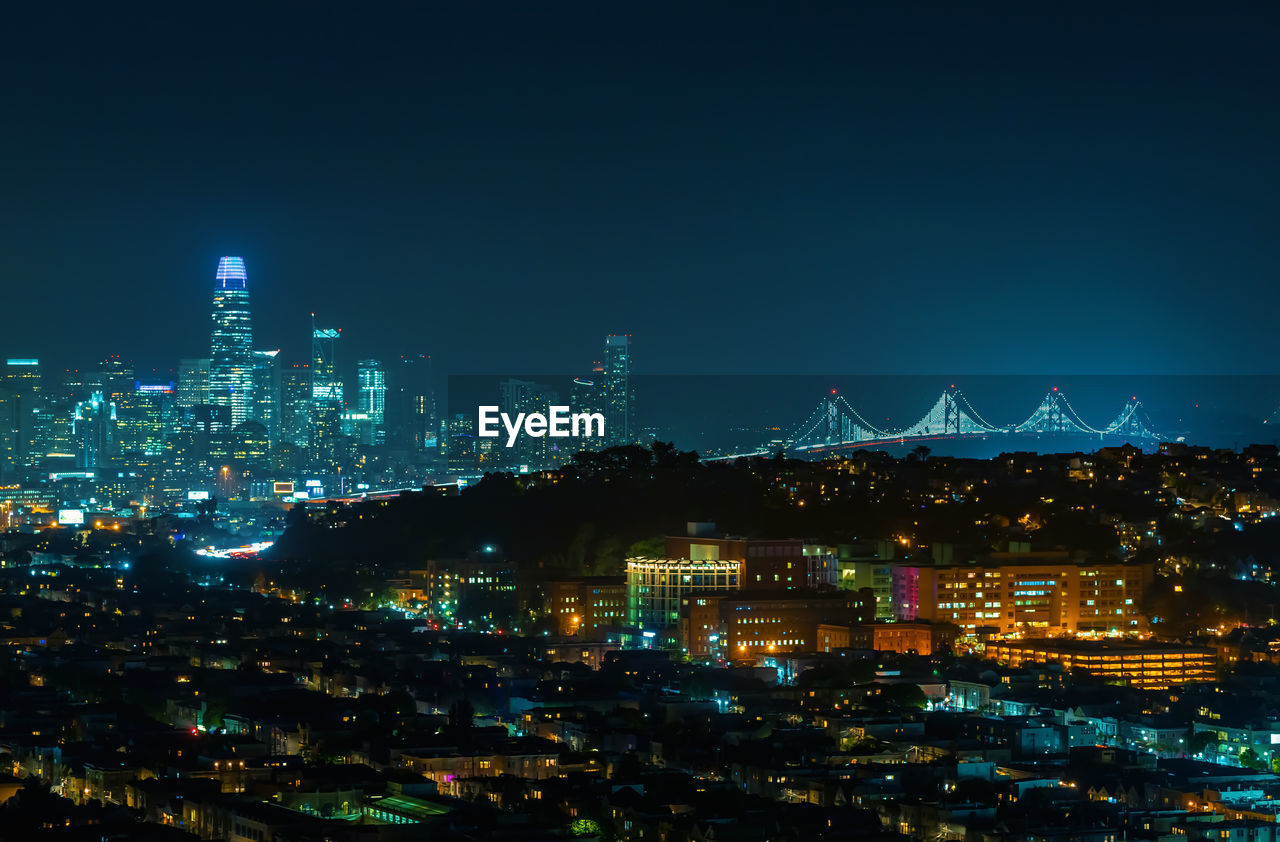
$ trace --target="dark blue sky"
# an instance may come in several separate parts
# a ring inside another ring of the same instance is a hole
[[[309,312],[344,329],[344,357],[432,352],[447,371],[578,370],[597,357],[604,333],[634,333],[636,366],[646,372],[1273,372],[1280,255],[1279,87],[1280,8],[1272,4],[574,3],[419,3],[398,11],[322,1],[308,4],[170,4],[136,16],[119,4],[21,12],[5,21],[0,230],[6,253],[4,354],[38,354],[75,364],[117,352],[149,368],[207,352],[209,294],[219,254],[244,255],[254,299],[257,344],[304,356]]]

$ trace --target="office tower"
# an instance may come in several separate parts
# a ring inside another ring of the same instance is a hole
[[[63,374],[62,378],[47,391],[51,399],[67,402],[72,405],[77,402],[88,398],[92,394],[91,378],[81,371],[74,369],[68,369]]]
[[[311,400],[311,426],[310,443],[312,461],[332,469],[341,463],[341,450],[338,440],[343,434],[343,389],[336,362],[337,342],[340,337],[340,329],[316,328],[313,320],[311,374],[312,379]]]
[[[573,412],[604,412],[601,400],[601,386],[597,379],[585,377],[578,377],[573,379],[570,385],[570,406]]]
[[[577,377],[572,380],[569,389],[569,405],[573,413],[604,413],[602,389],[602,364],[596,363],[590,377]],[[579,451],[600,450],[609,440],[591,437],[573,440],[572,449]],[[568,456],[573,457],[571,452]]]
[[[77,402],[73,419],[73,432],[75,440],[77,463],[82,468],[96,468],[104,466],[111,458],[115,449],[117,416],[115,404],[106,400],[101,391],[94,391],[87,400]]]
[[[340,466],[345,454],[345,439],[343,431],[343,411],[340,404],[332,401],[313,402],[311,412],[310,458],[316,465],[332,469]]]
[[[366,419],[360,438],[363,444],[380,445],[385,444],[386,376],[382,364],[377,360],[361,360],[357,364],[358,398],[357,412],[364,415]]]
[[[209,403],[211,359],[183,359],[179,361],[178,378],[175,395],[176,406],[180,409],[185,410],[197,405]]]
[[[449,471],[467,473],[476,469],[478,455],[476,447],[475,418],[467,414],[459,413],[442,421],[439,440],[442,453]]]
[[[121,397],[133,391],[135,383],[132,362],[121,359],[117,354],[104,359],[95,371],[91,372],[86,379],[90,390],[101,390],[105,399],[109,402],[119,402]]]
[[[391,446],[416,455],[425,455],[435,444],[439,429],[437,418],[435,389],[433,383],[432,358],[428,355],[407,355],[401,357],[387,373],[387,398],[385,419],[388,442]]]
[[[271,442],[278,442],[281,431],[281,375],[278,357],[280,349],[268,351],[253,351],[253,405],[252,418],[263,425]]]
[[[5,384],[22,393],[38,397],[42,392],[42,372],[39,360],[35,358],[8,358],[5,365],[4,378]]]
[[[266,426],[259,422],[252,420],[237,426],[229,437],[230,447],[228,458],[237,471],[258,473],[267,471],[269,467],[270,443]]]
[[[605,420],[605,438],[613,445],[629,444],[636,440],[634,417],[634,402],[630,379],[631,356],[629,335],[611,335],[606,338],[601,387],[601,399]]]
[[[231,408],[224,405],[212,404],[203,404],[195,407],[194,412],[195,430],[200,433],[209,435],[229,433],[234,426],[231,419]]]
[[[0,483],[8,483],[17,480],[22,462],[22,451],[19,428],[21,397],[6,384],[0,383]]]
[[[342,384],[337,372],[336,360],[337,342],[340,337],[340,329],[329,329],[315,328],[313,319],[311,372],[312,378],[312,399],[317,405],[332,403],[340,406],[343,402],[343,393]]]
[[[131,391],[121,396],[116,402],[117,426],[117,438],[120,451],[127,455],[157,456],[164,453],[167,435],[173,429],[175,389],[173,383],[159,384],[144,384],[137,381]]]
[[[559,394],[547,386],[535,382],[511,378],[499,383],[499,399],[502,412],[513,418],[523,414],[537,413],[548,414],[552,405],[559,403]],[[510,448],[502,447],[497,453],[499,460],[510,466],[521,466],[536,470],[546,467],[557,461],[558,447],[570,448],[560,440],[546,436],[536,437],[521,435]],[[576,441],[573,446],[576,451]]]
[[[31,419],[32,427],[32,443],[27,455],[28,463],[36,467],[42,465],[46,456],[56,450],[56,440],[57,422],[60,415],[49,400],[45,400],[33,410]]]
[[[39,461],[37,423],[36,413],[44,406],[40,363],[36,358],[10,358],[6,362],[0,386],[0,432],[5,437],[0,447],[5,477],[18,474],[23,468],[32,466]]]
[[[365,445],[372,444],[373,436],[373,429],[372,424],[367,413],[356,409],[342,409],[340,413],[340,430],[342,435],[350,437],[354,443]]]
[[[311,426],[312,386],[312,373],[309,365],[295,365],[282,371],[280,377],[280,404],[281,408],[280,437],[281,441],[302,448],[309,444]]]
[[[45,384],[44,408],[36,413],[36,436],[40,443],[38,448],[43,454],[43,458],[68,465],[74,462],[79,449],[77,445],[75,431],[75,420],[77,404],[91,395],[84,374],[77,370],[66,370],[61,377]]]
[[[252,413],[253,361],[249,298],[245,266],[242,257],[227,257],[220,258],[213,298],[209,403],[231,407],[232,424],[238,424],[248,419]]]

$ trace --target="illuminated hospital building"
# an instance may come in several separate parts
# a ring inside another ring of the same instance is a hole
[[[1062,553],[1058,559],[1047,553],[1033,559],[950,565],[895,566],[893,570],[893,601],[896,619],[947,622],[957,625],[963,634],[973,634],[984,628],[996,634],[1038,637],[1071,634],[1113,635],[1146,630],[1140,610],[1143,595],[1153,582],[1152,564],[1076,563]]]

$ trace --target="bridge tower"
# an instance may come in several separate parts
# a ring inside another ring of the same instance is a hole
[[[956,389],[954,384],[944,391],[943,424],[942,434],[947,435],[952,433],[959,434],[961,430],[961,412],[956,397]]]
[[[1057,433],[1067,431],[1068,425],[1065,420],[1061,399],[1056,385],[1051,392],[1048,406],[1046,410],[1046,432]]]
[[[824,411],[825,441],[827,445],[837,444],[843,442],[843,416],[838,407],[834,397],[828,397],[825,401]]]

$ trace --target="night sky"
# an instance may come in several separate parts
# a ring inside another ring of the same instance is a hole
[[[447,371],[582,371],[607,333],[634,333],[636,368],[647,373],[1078,372],[1274,372],[1273,327],[1280,302],[1279,7],[1273,4],[596,2],[357,4],[168,4],[136,16],[117,3],[5,12],[0,224],[6,253],[2,352],[82,366],[113,352],[154,368],[208,353],[209,299],[219,255],[245,256],[259,346],[303,358],[311,310],[322,324],[343,327],[345,358],[427,352]]]

